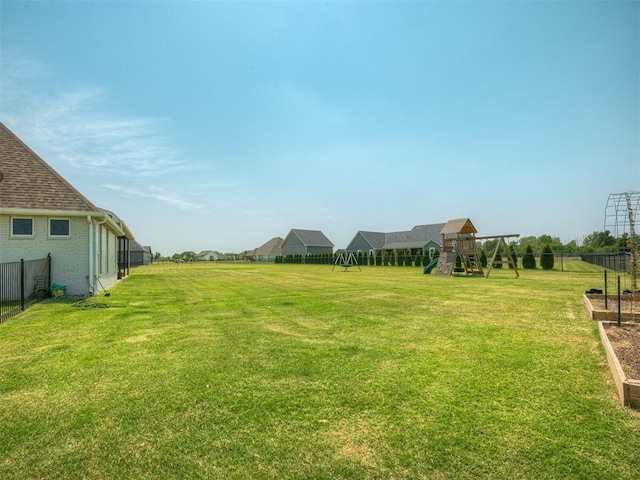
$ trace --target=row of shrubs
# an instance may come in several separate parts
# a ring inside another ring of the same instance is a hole
[[[424,267],[434,258],[439,257],[440,253],[437,249],[432,256],[418,254],[412,255],[410,251],[398,251],[397,260],[395,255],[380,251],[373,255],[363,252],[353,253],[358,265],[396,266],[409,266]],[[324,264],[328,265],[335,264],[340,254],[320,253],[316,254],[279,256],[275,257],[275,263],[302,264]],[[543,249],[540,258],[540,266],[544,269],[553,269],[554,263],[554,255],[550,246],[546,245]],[[522,259],[522,268],[527,269],[537,269],[536,258],[529,244]],[[487,268],[488,262],[486,252],[480,251],[480,262],[483,268]],[[515,250],[510,250],[511,255],[517,265],[518,260]],[[499,252],[496,257],[496,262],[502,262],[502,256]],[[457,258],[456,267],[461,268],[461,257]],[[496,263],[493,268],[502,268],[502,263]]]
[[[398,252],[397,258],[393,255],[386,252],[378,251],[376,255],[370,255],[364,252],[353,253],[358,265],[379,265],[418,266],[426,266],[432,259],[427,255],[423,257],[420,253],[414,256],[409,251]],[[297,254],[285,256],[277,256],[274,263],[311,264],[335,264],[340,253],[327,254],[313,254],[303,255]],[[434,257],[439,256],[439,251],[435,252]]]

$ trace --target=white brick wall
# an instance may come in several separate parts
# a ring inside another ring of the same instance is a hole
[[[49,217],[41,216],[33,216],[34,234],[32,238],[19,238],[11,237],[11,215],[0,215],[0,262],[13,262],[22,259],[29,260],[43,258],[50,252],[52,259],[52,282],[61,285],[66,285],[68,295],[88,295],[90,291],[89,266],[89,231],[91,227],[86,217],[69,217],[70,223],[70,236],[66,238],[53,238],[48,236],[48,223]],[[99,258],[102,262],[102,273],[98,273],[98,263],[95,264],[95,272],[103,286],[107,288],[117,281],[117,239],[114,233],[103,226],[95,228],[103,238],[102,245],[103,251]],[[98,283],[98,290],[102,289]]]

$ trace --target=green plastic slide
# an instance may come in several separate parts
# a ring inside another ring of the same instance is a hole
[[[429,264],[425,266],[423,270],[423,274],[429,274],[436,265],[437,265],[439,257],[434,257]]]

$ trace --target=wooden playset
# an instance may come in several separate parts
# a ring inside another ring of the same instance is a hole
[[[460,272],[469,275],[484,275],[488,278],[493,266],[499,264],[510,264],[517,278],[519,275],[516,264],[512,257],[505,239],[513,237],[519,238],[519,234],[500,235],[476,237],[477,230],[469,218],[448,220],[441,232],[442,240],[442,250],[436,268],[435,276],[451,276],[456,270],[456,259],[460,256]],[[482,266],[477,248],[477,240],[498,239],[493,256],[485,274]],[[506,254],[506,260],[496,260],[501,247],[504,247]]]

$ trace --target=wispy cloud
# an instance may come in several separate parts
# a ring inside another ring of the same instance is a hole
[[[156,187],[154,188],[150,188],[150,191],[144,191],[118,185],[106,184],[102,186],[111,190],[120,192],[126,195],[133,197],[149,198],[183,210],[188,210],[197,211],[203,209],[202,205],[191,202],[173,194],[162,193],[162,191]]]
[[[74,168],[96,170],[115,174],[151,177],[190,169],[197,166],[186,162],[178,149],[167,140],[168,127],[166,120],[155,118],[127,118],[109,111],[107,93],[102,87],[93,87],[61,91],[43,91],[37,88],[38,81],[48,76],[46,67],[31,60],[16,49],[3,50],[1,69],[2,87],[0,91],[0,103],[3,115],[13,129],[31,144],[40,146],[60,160],[71,164]]]

